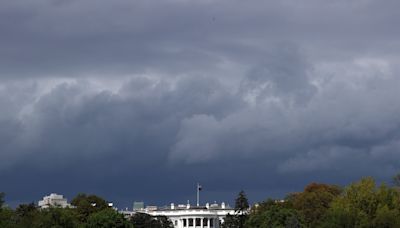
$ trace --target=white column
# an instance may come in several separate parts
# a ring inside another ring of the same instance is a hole
[[[203,219],[202,217],[200,221],[201,221],[200,225],[201,223],[201,228],[204,228],[203,223]]]

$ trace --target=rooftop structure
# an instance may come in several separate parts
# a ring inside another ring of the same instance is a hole
[[[189,200],[187,204],[180,204],[176,205],[173,203],[168,207],[164,207],[150,206],[144,207],[144,202],[135,202],[134,204],[133,211],[119,211],[127,217],[132,216],[136,213],[145,213],[155,217],[164,216],[171,220],[175,228],[219,228],[224,221],[225,217],[229,214],[235,214],[235,210],[224,203],[220,205],[216,203],[212,204],[207,203],[205,206],[200,206],[200,191],[202,190],[202,186],[197,182],[196,191],[197,191],[196,198],[196,207],[189,204]]]
[[[67,199],[62,196],[64,195],[59,195],[55,193],[52,193],[48,196],[43,197],[43,200],[42,200],[38,202],[38,206],[41,208],[58,207],[64,208],[67,207],[71,207],[71,206],[67,201]]]
[[[148,206],[142,209],[138,209],[131,211],[122,211],[120,212],[127,216],[131,216],[137,213],[145,213],[155,217],[161,216],[165,216],[169,218],[172,222],[175,228],[219,228],[227,214],[234,214],[235,210],[224,204],[226,203],[216,204],[217,203],[211,204],[208,203],[204,206],[194,206],[189,204],[180,204],[176,205],[172,203],[170,206],[166,207]]]
[[[133,207],[133,209],[134,211],[139,210],[143,210],[144,208],[144,202],[134,202]]]

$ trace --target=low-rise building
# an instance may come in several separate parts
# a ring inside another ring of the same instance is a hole
[[[171,220],[175,228],[219,228],[227,214],[234,214],[235,210],[228,206],[223,203],[219,205],[215,203],[211,204],[208,203],[204,206],[193,206],[189,204],[180,204],[178,205],[172,204],[168,207],[161,207],[149,206],[145,208],[140,210],[128,211],[120,211],[127,216],[131,216],[137,213],[145,213],[155,217],[164,216]]]
[[[62,196],[64,195],[59,195],[55,193],[52,193],[48,196],[43,197],[43,200],[42,200],[38,202],[38,206],[41,208],[58,207],[64,208],[67,207],[71,207],[71,206],[67,201],[67,199]]]

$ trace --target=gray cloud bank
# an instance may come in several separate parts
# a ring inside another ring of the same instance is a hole
[[[210,200],[231,200],[239,189],[247,189],[252,200],[260,200],[268,196],[283,196],[286,192],[298,190],[309,181],[322,181],[343,184],[362,176],[371,175],[385,181],[399,170],[400,122],[398,46],[396,1],[337,1],[333,2],[315,1],[254,1],[245,3],[240,1],[119,1],[42,1],[28,2],[2,1],[0,9],[0,104],[0,176],[11,201],[36,199],[53,190],[71,196],[80,191],[95,192],[122,203],[140,199],[160,204],[175,200],[183,202],[192,198],[192,187],[197,180],[205,185],[205,197]]]

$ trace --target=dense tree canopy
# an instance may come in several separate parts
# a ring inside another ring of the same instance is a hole
[[[393,175],[392,181],[394,185],[394,186],[399,187],[400,187],[400,173],[396,174],[394,177]]]
[[[143,213],[137,213],[131,218],[130,222],[131,221],[135,228],[172,228],[174,227],[172,223],[167,217],[163,216],[153,217],[147,214]]]
[[[0,227],[13,228],[45,228],[49,227],[54,228],[70,228],[111,227],[130,228],[134,226],[118,212],[108,207],[105,200],[97,196],[93,195],[86,196],[85,194],[80,194],[74,198],[73,203],[77,208],[66,208],[52,207],[44,209],[40,209],[33,203],[20,205],[14,210],[7,208],[0,209]]]
[[[4,203],[4,199],[5,193],[1,192],[0,193],[0,211],[2,208]]]
[[[239,212],[243,212],[247,210],[249,207],[249,205],[248,200],[244,191],[242,191],[244,190],[240,191],[235,201],[235,210]]]
[[[226,216],[225,221],[222,225],[223,228],[352,228],[400,228],[400,188],[396,185],[391,187],[384,184],[377,185],[373,179],[369,177],[353,183],[343,188],[333,185],[317,183],[312,183],[306,186],[303,192],[290,193],[284,200],[269,199],[250,208],[246,195],[243,191],[239,192],[235,202],[235,213]],[[41,227],[66,228],[78,227],[83,228],[105,227],[128,228],[173,228],[172,222],[166,217],[153,217],[144,213],[137,213],[129,219],[108,206],[105,200],[95,195],[78,194],[72,201],[73,208],[56,208],[39,209],[33,204],[21,204],[14,210],[4,206],[4,193],[0,193],[0,227],[15,228],[23,228],[28,227],[37,228]]]
[[[104,209],[98,212],[94,213],[93,213],[88,217],[87,222],[87,228],[129,228],[134,226],[126,220],[123,216],[123,215],[112,209]]]
[[[46,209],[44,210],[40,210],[40,211],[36,217],[34,224],[32,227],[42,227],[63,228],[75,228],[79,226],[80,224],[76,211],[72,209],[68,208],[59,208],[55,207],[53,208]]]
[[[312,183],[305,187],[304,192],[299,193],[293,195],[292,200],[294,209],[298,210],[298,211],[302,216],[306,225],[312,227],[316,227],[323,217],[330,206],[331,202],[338,196],[340,195],[341,191],[339,187],[332,185]]]
[[[281,228],[291,227],[295,228],[300,227],[301,223],[301,219],[298,212],[294,209],[292,207],[289,203],[280,201],[275,201],[270,199],[254,207],[251,212],[249,218],[246,222],[245,227],[252,228],[265,228],[274,227],[278,228],[283,227]]]
[[[17,223],[22,226],[29,227],[33,227],[38,219],[36,219],[40,217],[39,215],[40,211],[37,208],[34,203],[29,203],[31,204],[22,204],[17,207],[15,211],[15,218],[14,216],[16,223]]]
[[[245,221],[247,220],[248,214],[249,205],[248,200],[244,191],[242,191],[244,190],[240,191],[235,201],[235,214],[233,215],[228,214],[225,219],[225,221],[223,225],[221,225],[225,228],[240,228],[244,227]]]
[[[378,187],[372,178],[365,178],[360,181],[352,184],[344,189],[343,194],[336,198],[333,202],[324,222],[324,227],[400,227],[400,192],[396,189],[390,188],[383,184]]]
[[[71,200],[71,204],[76,207],[79,219],[82,221],[86,221],[87,218],[93,213],[95,213],[108,208],[108,205],[106,201],[100,197],[95,195],[88,195],[81,193],[75,197]]]
[[[240,227],[240,220],[238,216],[237,215],[233,215],[229,214],[225,217],[224,222],[222,225],[223,228],[236,228]]]
[[[245,226],[247,228],[260,227],[296,227],[315,228],[319,227],[330,228],[352,228],[356,227],[373,228],[396,228],[400,227],[400,191],[396,183],[394,187],[389,187],[384,184],[378,186],[372,178],[368,177],[351,184],[343,189],[334,185],[312,183],[305,187],[304,192],[292,193],[287,196],[284,201],[280,200],[268,200],[259,204],[252,208]],[[393,180],[400,179],[398,174]]]

